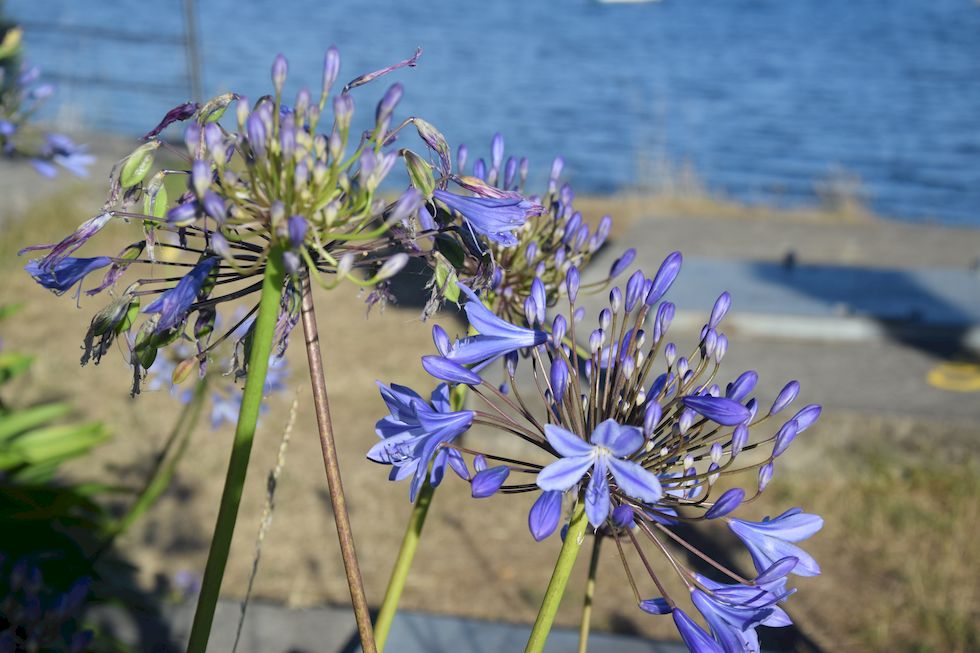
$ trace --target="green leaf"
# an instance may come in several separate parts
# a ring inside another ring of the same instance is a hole
[[[454,268],[459,269],[463,267],[466,257],[466,252],[456,240],[447,234],[440,234],[436,236],[435,243],[436,248],[448,261]]]
[[[128,188],[134,186],[143,180],[153,165],[154,157],[156,151],[160,145],[159,141],[154,140],[140,146],[131,154],[127,158],[120,175],[120,182],[123,188]]]
[[[17,313],[26,305],[22,302],[20,303],[12,304],[0,305],[0,320],[5,319]]]
[[[32,429],[37,428],[47,423],[64,416],[71,411],[71,405],[63,403],[51,403],[17,411],[0,417],[0,444],[9,439]]]
[[[67,425],[50,427],[30,432],[16,439],[10,446],[10,450],[21,455],[26,463],[31,465],[58,462],[82,455],[95,446],[107,440],[111,436],[100,422],[81,425]]]
[[[26,371],[30,366],[34,360],[33,356],[11,352],[9,353],[0,353],[0,384],[4,383]]]

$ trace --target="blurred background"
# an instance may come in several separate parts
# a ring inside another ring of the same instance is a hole
[[[167,440],[179,402],[164,389],[129,400],[127,367],[119,355],[80,370],[74,365],[82,335],[98,303],[53,298],[18,270],[20,246],[55,240],[100,209],[108,170],[175,104],[232,90],[256,99],[267,90],[270,60],[280,51],[291,60],[286,96],[319,84],[324,49],[339,46],[344,80],[425,50],[417,67],[395,73],[407,90],[398,114],[423,116],[475,158],[488,156],[492,134],[504,133],[508,152],[531,161],[530,189],[543,188],[554,155],[565,156],[566,174],[590,220],[611,213],[616,227],[599,269],[630,245],[641,250],[637,263],[648,270],[675,248],[685,253],[685,268],[671,293],[680,310],[675,339],[690,344],[718,292],[733,293],[728,373],[757,369],[763,402],[798,377],[807,401],[825,405],[824,419],[794,446],[756,517],[796,504],[825,516],[826,528],[806,545],[824,567],[823,577],[802,580],[788,608],[797,626],[763,635],[763,647],[775,651],[972,651],[980,649],[980,460],[977,456],[980,379],[980,5],[970,0],[911,2],[876,0],[664,0],[657,2],[312,2],[6,0],[0,4],[0,21],[24,27],[24,54],[58,90],[36,119],[87,144],[97,159],[88,179],[43,179],[28,166],[0,160],[0,305],[24,304],[0,324],[4,350],[34,355],[33,365],[4,390],[4,400],[22,407],[70,399],[76,419],[100,421],[112,436],[59,470],[54,480],[137,486]],[[215,650],[228,650],[250,574],[269,470],[274,469],[293,397],[299,406],[242,643],[257,651],[353,650],[343,605],[346,591],[318,456],[303,352],[294,347],[287,356],[292,373],[263,418],[224,588],[228,600]],[[321,298],[326,338],[343,344],[326,352],[342,459],[369,597],[379,603],[408,513],[407,486],[386,483],[386,472],[363,459],[382,409],[373,380],[422,383],[417,357],[430,350],[429,328],[409,300],[366,318],[363,301],[352,287]],[[457,624],[514,624],[518,639],[535,613],[557,549],[556,541],[531,546],[522,501],[502,496],[474,504],[464,486],[448,481],[439,493],[402,605],[423,620],[404,623],[419,642]],[[204,419],[160,500],[116,542],[119,581],[164,616],[154,621],[99,612],[103,631],[139,650],[165,650],[186,631],[194,580],[203,569],[232,433],[228,424],[210,430]],[[637,611],[613,555],[600,570],[594,627],[612,634],[596,651],[668,651],[673,625]],[[366,121],[385,85],[363,89],[357,104]],[[559,622],[574,627],[581,599],[571,590]],[[120,514],[126,501],[108,496],[107,511]],[[451,333],[459,327],[449,314],[438,319]],[[749,566],[733,546],[731,564]],[[477,621],[440,621],[432,614]]]

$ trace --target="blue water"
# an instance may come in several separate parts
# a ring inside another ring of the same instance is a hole
[[[606,192],[649,183],[643,162],[688,162],[713,190],[746,200],[791,204],[814,201],[817,184],[841,172],[859,177],[874,210],[900,219],[980,226],[980,4],[972,0],[673,0],[641,5],[606,5],[586,0],[463,2],[459,0],[347,2],[336,0],[207,0],[199,3],[204,85],[208,96],[230,89],[255,97],[267,91],[270,59],[280,50],[290,57],[292,92],[300,79],[315,87],[325,46],[335,42],[342,50],[344,79],[408,56],[418,44],[426,49],[419,67],[396,74],[408,89],[399,114],[424,116],[441,128],[453,144],[464,141],[484,153],[495,130],[507,135],[510,153],[528,155],[540,180],[556,152],[566,156],[568,174],[580,192]],[[63,82],[55,117],[88,127],[138,134],[188,94],[184,50],[177,43],[129,43],[72,32],[71,26],[85,26],[179,38],[183,28],[180,1],[7,0],[7,12],[16,18],[40,24],[26,36],[32,59],[61,76],[137,83],[139,87]],[[368,115],[385,85],[364,88],[360,109]]]

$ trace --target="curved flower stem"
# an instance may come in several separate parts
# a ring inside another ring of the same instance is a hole
[[[593,600],[596,582],[596,578],[601,546],[602,536],[596,535],[594,540],[589,569],[589,573],[586,587],[581,620],[579,640],[578,653],[587,653],[588,647],[588,641],[591,623]]]
[[[262,286],[258,314],[256,320],[245,385],[230,460],[215,527],[187,649],[188,653],[205,653],[236,521],[252,445],[261,405],[269,358],[272,352],[275,328],[284,284],[284,270],[282,264],[282,249],[273,246],[269,254]]]
[[[420,489],[410,516],[408,523],[389,581],[383,601],[375,623],[376,640],[379,653],[383,652],[392,623],[414,559],[429,508],[436,488],[432,486],[427,478]],[[467,386],[457,386],[450,395],[450,409],[454,411],[461,410],[465,403]]]
[[[525,649],[525,653],[539,653],[543,650],[567,584],[568,579],[582,544],[588,522],[584,510],[584,502],[580,499],[575,508],[551,578],[547,588]]]
[[[309,274],[305,274],[302,281],[302,306],[301,311],[310,371],[314,403],[325,470],[332,507],[353,608],[363,653],[377,653],[370,615],[356,554],[353,536],[343,488],[330,413]]]
[[[419,492],[407,526],[375,625],[376,640],[379,652],[383,652],[398,606],[418,545],[429,508],[436,489],[426,479]]]
[[[143,488],[126,513],[113,523],[105,540],[92,558],[98,558],[112,547],[116,539],[137,521],[150,508],[169,486],[177,466],[186,451],[193,433],[200,417],[206,396],[208,381],[205,377],[197,382],[190,400],[183,408],[163,448],[157,457],[152,470]],[[170,453],[176,445],[176,451],[171,457]]]

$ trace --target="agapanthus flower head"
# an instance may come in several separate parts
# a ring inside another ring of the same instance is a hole
[[[724,392],[716,381],[728,341],[719,330],[732,298],[723,292],[692,351],[685,357],[667,337],[674,306],[664,299],[679,271],[681,258],[677,252],[668,257],[652,277],[638,271],[625,284],[610,291],[609,305],[599,312],[593,330],[583,330],[573,292],[565,294],[566,310],[560,312],[541,298],[542,288],[530,289],[524,322],[552,325],[552,333],[535,337],[535,329],[508,323],[490,313],[473,291],[464,289],[472,333],[454,344],[440,327],[433,332],[439,355],[427,358],[426,370],[441,380],[469,387],[478,405],[471,410],[472,422],[522,438],[530,448],[526,459],[500,455],[471,438],[462,447],[458,432],[437,447],[471,460],[478,473],[469,478],[475,498],[495,493],[536,495],[529,512],[529,529],[535,540],[543,540],[561,527],[564,504],[580,505],[596,534],[625,543],[647,562],[645,550],[668,551],[668,543],[677,544],[727,577],[717,580],[703,577],[672,555],[665,568],[676,572],[708,626],[703,629],[678,606],[683,597],[668,593],[652,565],[644,563],[656,595],[634,583],[637,604],[646,612],[673,615],[682,637],[693,650],[758,651],[757,625],[788,625],[786,615],[776,604],[788,598],[787,576],[819,574],[817,563],[794,543],[819,531],[821,518],[793,509],[771,520],[755,522],[735,517],[742,505],[755,499],[770,481],[776,460],[801,430],[816,421],[820,407],[809,405],[779,422],[775,416],[797,397],[798,383],[790,382],[771,411],[761,411],[753,394],[759,376],[750,370],[735,377]],[[724,522],[745,543],[756,565],[756,576],[745,577],[715,561],[684,539],[684,528],[708,521]],[[507,395],[489,378],[486,360],[503,356]],[[409,450],[399,465],[428,465],[419,455]],[[432,437],[425,424],[415,424],[412,438]],[[745,488],[746,473],[758,481]]]
[[[325,56],[322,90],[315,95],[302,88],[292,101],[282,96],[289,66],[280,54],[271,67],[272,93],[252,101],[232,92],[201,103],[183,103],[171,109],[130,155],[118,162],[112,171],[109,197],[102,211],[60,242],[22,249],[45,253],[26,266],[41,285],[61,294],[98,268],[110,268],[91,294],[112,288],[132,269],[144,271],[100,316],[88,335],[85,359],[99,360],[111,340],[127,343],[134,372],[134,392],[138,392],[143,372],[155,361],[157,351],[185,337],[197,342],[202,365],[209,352],[237,332],[232,321],[226,320],[226,333],[215,334],[215,319],[224,304],[259,295],[266,270],[275,256],[287,273],[277,333],[279,354],[299,315],[300,293],[305,277],[327,289],[345,281],[369,289],[369,306],[390,296],[384,288],[412,256],[442,256],[430,241],[420,242],[412,226],[430,193],[411,186],[393,200],[379,190],[399,161],[414,166],[411,155],[390,145],[415,118],[392,124],[405,89],[398,83],[389,87],[376,106],[374,127],[363,134],[351,133],[355,104],[352,90],[417,61],[419,53],[395,65],[355,78],[338,92],[333,87],[341,66],[338,52],[332,47]],[[141,237],[117,255],[80,258],[76,252],[112,223],[137,224]],[[434,227],[427,235],[458,252],[464,249],[463,217]],[[65,138],[50,136],[47,142],[55,160],[65,165],[81,156]],[[419,133],[425,142],[439,147],[445,141],[433,126],[418,118]],[[183,161],[155,171],[155,158],[165,148]],[[172,146],[163,136],[182,127],[184,148]],[[479,226],[480,238],[489,237],[490,231]],[[174,180],[179,180],[185,189],[174,192]],[[244,343],[247,332],[234,336]]]
[[[505,157],[505,138],[499,133],[492,138],[489,169],[482,159],[475,161],[470,175],[464,169],[468,151],[461,145],[455,173],[451,170],[448,149],[442,150],[430,145],[439,155],[443,186],[432,193],[436,208],[443,206],[462,215],[465,227],[488,239],[487,258],[493,263],[491,279],[463,280],[473,286],[487,289],[483,299],[492,310],[508,320],[533,326],[533,322],[525,321],[525,303],[536,280],[541,285],[542,295],[536,298],[542,309],[556,305],[560,297],[568,293],[600,291],[627,268],[633,257],[633,250],[628,250],[606,275],[582,284],[580,279],[568,280],[569,273],[577,274],[589,265],[592,258],[605,243],[612,225],[611,216],[604,216],[591,226],[574,206],[574,191],[566,184],[559,186],[562,168],[560,156],[556,160],[546,193],[526,195],[527,158]],[[469,195],[459,194],[459,189],[467,191]]]

